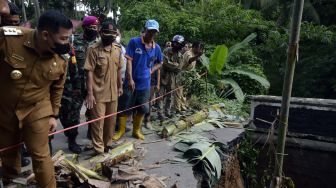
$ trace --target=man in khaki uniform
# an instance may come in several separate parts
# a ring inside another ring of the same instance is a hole
[[[183,58],[182,49],[184,46],[184,37],[180,35],[174,35],[172,42],[172,47],[166,48],[163,52],[164,56],[163,61],[163,65],[161,71],[162,71],[161,86],[161,95],[164,95],[166,93],[179,87],[177,78],[181,71],[181,66],[183,62]],[[171,93],[173,94],[169,94],[165,97],[165,101],[163,105],[163,100],[160,101],[160,105],[159,116],[162,120],[164,117],[162,110],[162,107],[165,111],[165,115],[171,118],[171,109],[174,103],[175,110],[180,112],[183,108],[175,93]]]
[[[189,71],[195,69],[196,63],[203,54],[203,50],[204,48],[203,44],[197,41],[193,43],[191,49],[190,49],[184,53],[183,57],[182,70],[183,71]]]
[[[72,31],[72,24],[70,20],[62,14],[56,11],[47,11],[40,17],[37,30],[28,29],[16,27],[5,27],[0,29],[0,91],[0,130],[1,134],[0,141],[0,148],[4,148],[18,143],[23,140],[32,158],[33,168],[36,178],[39,187],[56,187],[53,163],[51,159],[48,144],[48,132],[54,131],[57,125],[56,119],[58,115],[66,73],[66,60],[59,55],[67,53],[70,49],[68,40]],[[1,152],[0,154],[6,178],[11,178],[20,173],[20,154],[18,148]]]
[[[87,92],[86,103],[87,107],[90,111],[92,118],[94,119],[117,112],[117,99],[123,93],[122,87],[121,70],[123,62],[123,58],[120,44],[114,43],[118,31],[111,21],[107,21],[102,24],[102,27],[100,33],[101,37],[101,41],[89,47],[88,49],[84,68],[87,72]],[[92,123],[91,132],[92,141],[94,149],[97,154],[102,153],[108,149],[111,143],[114,132],[116,120],[116,115]]]
[[[196,66],[196,63],[203,54],[203,44],[199,42],[194,42],[192,45],[191,49],[190,49],[183,54],[183,60],[181,66],[181,72],[180,76],[183,77],[185,72],[187,71],[194,70]],[[187,107],[187,100],[184,94],[184,91],[182,87],[181,89],[177,90],[176,93],[177,99],[179,100],[180,104],[183,104],[186,109]]]

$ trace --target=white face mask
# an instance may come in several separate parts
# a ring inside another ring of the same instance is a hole
[[[116,40],[117,43],[120,43],[121,41],[121,37],[119,36],[117,36],[115,40]]]

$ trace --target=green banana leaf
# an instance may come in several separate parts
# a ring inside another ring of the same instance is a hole
[[[226,76],[232,73],[234,73],[247,76],[251,79],[254,80],[263,86],[265,89],[269,89],[270,85],[270,82],[266,79],[265,78],[258,75],[251,71],[243,69],[230,69],[232,70],[227,70],[223,71],[223,75]]]
[[[190,146],[190,148],[184,153],[184,157],[189,158],[189,162],[193,163],[198,170],[203,170],[203,172],[206,172],[208,177],[213,181],[217,181],[220,179],[221,175],[222,167],[220,155],[217,153],[216,149],[217,145],[207,142],[197,142]]]
[[[210,58],[210,62],[209,69],[211,75],[220,74],[221,74],[222,68],[223,70],[225,63],[226,65],[228,54],[228,48],[224,45],[218,45],[215,50],[212,54]]]
[[[241,88],[236,81],[235,81],[231,79],[221,79],[223,80],[218,80],[218,85],[221,89],[225,89],[227,85],[231,86],[233,88],[233,92],[235,96],[238,101],[244,101],[245,97],[245,96]]]

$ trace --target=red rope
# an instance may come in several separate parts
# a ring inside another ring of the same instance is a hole
[[[81,123],[77,125],[72,126],[58,131],[52,132],[54,133],[49,133],[48,136],[51,136],[57,134],[62,133],[69,130],[83,126],[106,118],[111,117],[124,112],[140,107],[148,103],[154,102],[155,101],[180,89],[181,88],[183,88],[183,86],[181,86],[164,94],[149,101],[139,105],[131,107],[132,108],[127,109],[114,113],[97,118],[86,122]],[[22,142],[6,147],[0,149],[0,153],[8,150],[16,148],[23,144],[25,142]],[[201,73],[200,77],[204,76],[206,73],[206,72],[202,74]]]

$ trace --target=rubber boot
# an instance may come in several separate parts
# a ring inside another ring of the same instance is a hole
[[[113,137],[112,136],[112,140],[116,140],[115,141],[120,139],[125,133],[126,129],[127,116],[120,116],[119,119],[119,131],[115,133]]]
[[[134,114],[133,121],[133,132],[132,136],[138,139],[144,140],[145,138],[145,137],[142,133],[141,131],[141,127],[144,117],[143,115],[136,114],[135,116]]]

